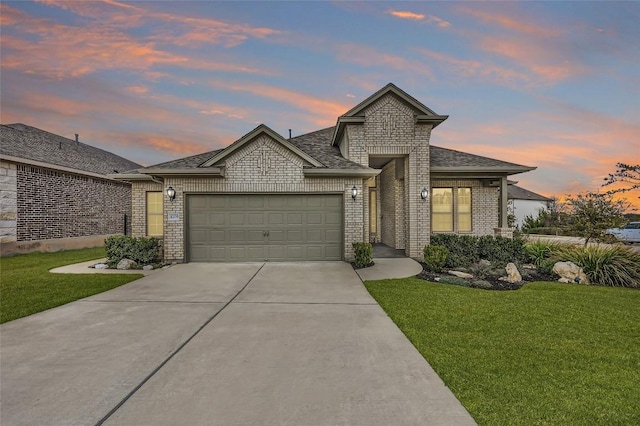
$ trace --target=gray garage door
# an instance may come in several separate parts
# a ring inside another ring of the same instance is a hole
[[[343,212],[341,195],[311,195],[307,194],[285,195],[276,194],[266,195],[197,195],[187,195],[187,248],[189,261],[253,261],[342,260],[342,222]]]

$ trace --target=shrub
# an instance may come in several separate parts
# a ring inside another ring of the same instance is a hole
[[[105,250],[110,264],[116,264],[123,259],[130,259],[140,264],[148,264],[157,263],[160,257],[159,246],[159,241],[155,238],[139,238],[121,235],[114,235],[105,239]]]
[[[625,287],[640,288],[640,254],[627,247],[621,246],[589,246],[580,248],[564,248],[559,251],[558,257],[564,260],[569,260],[582,268],[592,284],[616,287]]]
[[[424,257],[424,261],[428,270],[435,272],[440,272],[446,264],[447,259],[449,255],[449,251],[446,247],[437,245],[430,245],[425,247],[423,251]]]
[[[492,263],[484,259],[470,266],[470,273],[481,280],[485,280],[484,279],[492,274]]]
[[[539,267],[540,267],[551,258],[554,254],[558,252],[562,246],[560,243],[552,242],[536,241],[534,242],[530,242],[525,245],[525,250],[528,256],[528,261],[529,261]]]
[[[467,267],[478,262],[482,259],[486,259],[494,263],[498,263],[504,265],[509,262],[520,263],[525,262],[528,258],[524,248],[524,240],[520,238],[509,239],[509,238],[486,236],[479,237],[475,236],[448,234],[436,234],[431,236],[431,245],[443,245],[450,251],[445,266],[449,268],[459,267],[457,266]]]
[[[353,243],[354,255],[355,258],[354,263],[357,268],[363,268],[368,266],[372,264],[373,260],[372,261],[373,248],[372,243]]]

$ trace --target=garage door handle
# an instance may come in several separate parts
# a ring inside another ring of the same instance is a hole
[[[269,231],[263,231],[263,236],[265,237],[269,236]]]

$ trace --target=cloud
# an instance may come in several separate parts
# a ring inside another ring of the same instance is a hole
[[[427,15],[408,11],[392,10],[388,10],[386,13],[390,15],[401,19],[405,19],[425,22],[426,23],[435,23],[438,27],[443,28],[451,27],[451,23],[433,15]]]
[[[497,25],[497,27],[521,34],[530,36],[547,37],[557,37],[565,32],[549,25],[544,25],[540,23],[533,23],[530,16],[527,17],[526,21],[512,16],[508,16],[504,11],[500,12],[494,10],[490,11],[483,11],[476,7],[472,8],[467,6],[457,6],[455,10],[471,16],[487,24],[493,25]]]
[[[270,72],[243,64],[228,63],[220,59],[223,55],[217,55],[215,61],[186,52],[178,54],[161,47],[158,39],[173,40],[169,34],[159,33],[145,37],[132,35],[122,29],[135,25],[142,19],[149,19],[146,15],[129,19],[129,15],[112,14],[111,19],[99,19],[84,25],[64,25],[46,18],[37,18],[5,5],[1,5],[3,33],[2,40],[2,69],[19,69],[25,73],[42,75],[52,79],[74,78],[104,70],[130,70],[142,72],[152,78],[163,75],[156,67],[175,67],[199,70],[262,74],[271,74]],[[104,5],[91,2],[50,2],[46,4],[54,4],[84,15],[95,15]],[[179,19],[197,28],[212,23],[194,19],[198,24],[192,24],[193,18],[166,17],[162,16],[166,21]],[[244,33],[264,38],[269,32],[262,29],[245,28]],[[219,31],[233,38],[233,29],[224,28]],[[190,33],[186,30],[176,40],[183,36],[188,38]],[[118,7],[129,7],[118,3]],[[137,11],[142,9],[130,6]],[[210,33],[210,40],[215,41]]]
[[[366,67],[387,67],[397,71],[428,77],[430,79],[435,79],[430,66],[426,63],[405,58],[401,56],[382,52],[368,46],[352,43],[345,44],[341,44],[335,47],[337,55],[340,60],[360,65]]]

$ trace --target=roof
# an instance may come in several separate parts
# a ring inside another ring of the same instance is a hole
[[[295,137],[289,140],[294,145],[315,158],[328,168],[339,169],[366,169],[366,167],[352,161],[345,159],[342,155],[338,147],[331,145],[331,139],[333,135],[335,127],[331,127]]]
[[[516,185],[508,185],[508,199],[526,200],[539,201],[552,201],[552,199],[538,194]]]
[[[0,154],[26,160],[30,160],[57,166],[103,175],[140,168],[141,165],[112,153],[84,143],[75,141],[28,125],[17,123],[16,124],[0,125]]]
[[[478,167],[486,168],[509,169],[516,169],[523,168],[531,171],[533,168],[491,158],[435,146],[430,145],[430,163],[432,170],[440,168],[444,169],[451,168]]]

